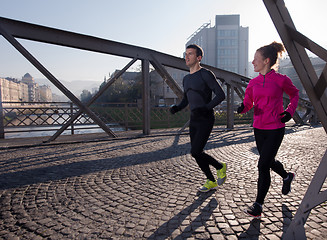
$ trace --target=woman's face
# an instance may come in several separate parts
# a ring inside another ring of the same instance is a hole
[[[260,73],[264,71],[265,70],[267,66],[267,62],[265,58],[264,60],[263,54],[262,56],[261,52],[257,51],[256,52],[254,56],[254,58],[252,62],[252,63],[254,67],[254,71],[256,72],[260,72]]]

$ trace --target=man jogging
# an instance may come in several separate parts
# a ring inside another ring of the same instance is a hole
[[[200,168],[205,174],[207,179],[205,184],[198,191],[206,192],[212,189],[216,189],[220,185],[224,183],[226,179],[226,163],[221,163],[219,162],[211,156],[207,154],[203,150],[207,142],[213,127],[215,119],[213,108],[223,101],[225,99],[225,95],[214,74],[207,69],[201,67],[200,65],[203,55],[203,49],[197,45],[193,44],[186,47],[185,57],[186,65],[189,67],[190,73],[184,77],[183,81],[184,95],[182,100],[179,105],[174,105],[170,108],[170,112],[173,114],[185,108],[189,104],[191,112],[189,129],[190,133],[191,147],[191,154],[195,159]],[[210,164],[217,170],[217,179],[216,181],[210,169]],[[213,91],[216,97],[212,98],[212,93]]]

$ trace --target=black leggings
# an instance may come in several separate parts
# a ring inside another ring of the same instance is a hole
[[[263,130],[254,128],[254,132],[257,148],[259,152],[260,156],[258,164],[258,169],[259,175],[258,179],[257,196],[256,203],[263,204],[271,183],[270,169],[271,169],[278,174],[283,178],[287,178],[287,173],[284,169],[283,165],[278,161],[274,159],[282,142],[285,132],[285,128],[276,129],[272,130]]]
[[[191,114],[190,126],[189,126],[191,145],[191,155],[195,158],[197,163],[208,179],[215,182],[215,179],[209,167],[210,164],[217,169],[222,169],[222,164],[212,157],[204,152],[203,150],[207,142],[213,127],[215,119],[213,113],[208,116],[195,116]]]

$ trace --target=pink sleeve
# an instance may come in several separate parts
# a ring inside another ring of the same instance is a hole
[[[244,110],[240,113],[245,113],[251,109],[252,109],[253,105],[253,90],[252,85],[253,84],[249,83],[245,91],[245,96],[243,102],[244,106]]]
[[[288,106],[285,111],[289,112],[292,116],[293,116],[296,110],[298,104],[299,96],[299,91],[294,85],[291,80],[291,79],[286,76],[284,81],[283,88],[284,92],[289,96],[290,100],[290,102]]]

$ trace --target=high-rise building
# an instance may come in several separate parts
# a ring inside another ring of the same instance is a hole
[[[202,63],[233,72],[246,76],[248,76],[248,37],[249,28],[240,26],[240,15],[216,15],[216,22],[213,28],[210,23],[205,23],[195,32],[190,36],[185,46],[192,44],[197,44],[203,48],[204,52]]]

